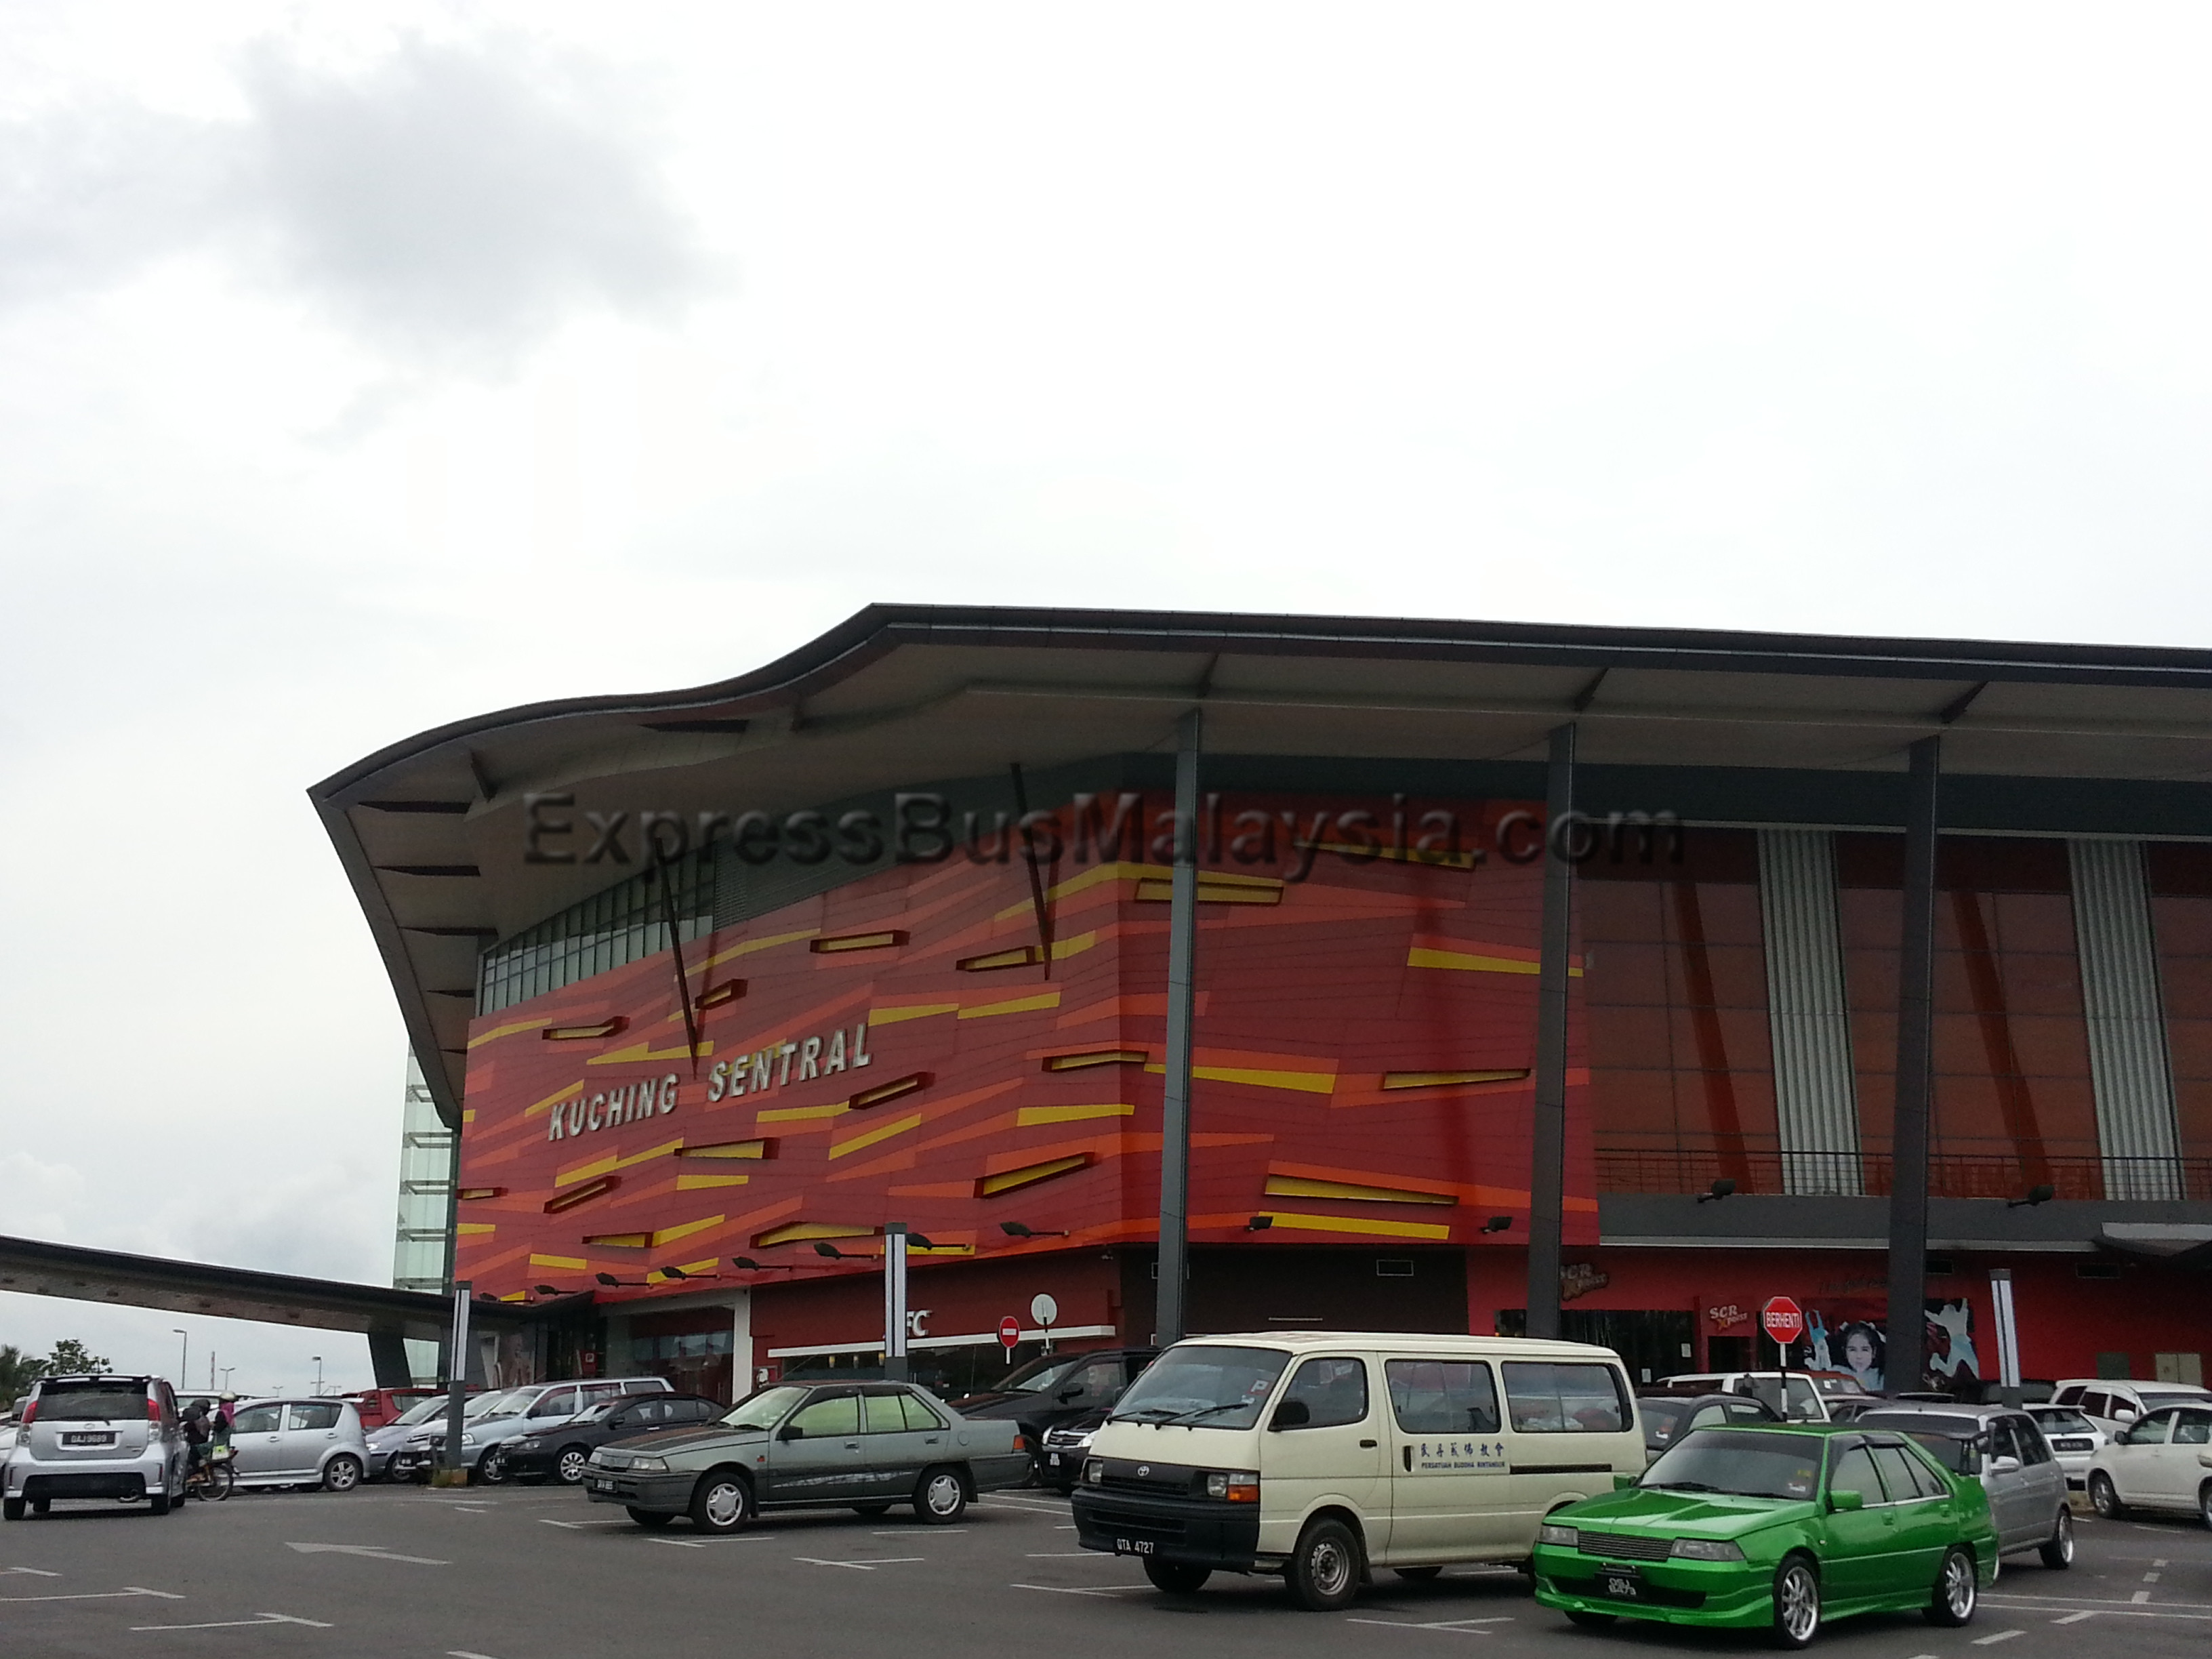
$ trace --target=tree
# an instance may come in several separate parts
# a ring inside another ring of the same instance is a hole
[[[46,1370],[46,1362],[31,1357],[12,1345],[0,1345],[0,1407],[27,1394],[33,1382]]]
[[[92,1355],[82,1342],[75,1339],[65,1339],[57,1342],[53,1350],[44,1363],[44,1374],[62,1375],[105,1372],[112,1363],[107,1358]]]

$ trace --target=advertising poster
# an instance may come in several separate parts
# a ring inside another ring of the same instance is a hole
[[[1887,1328],[1886,1303],[1871,1298],[1826,1298],[1807,1307],[1807,1367],[1850,1373],[1871,1392],[1893,1387],[1887,1378]],[[1917,1382],[1898,1382],[1893,1387],[1952,1392],[1978,1383],[1983,1377],[1974,1340],[1972,1307],[1966,1298],[1929,1298],[1925,1301],[1925,1372]]]

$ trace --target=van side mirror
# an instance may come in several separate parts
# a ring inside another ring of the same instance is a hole
[[[1861,1510],[1864,1506],[1864,1495],[1858,1491],[1831,1491],[1828,1496],[1828,1507],[1832,1512],[1844,1512]]]
[[[1270,1431],[1299,1428],[1308,1425],[1311,1419],[1311,1410],[1305,1400],[1291,1399],[1285,1401],[1277,1407],[1269,1423]]]

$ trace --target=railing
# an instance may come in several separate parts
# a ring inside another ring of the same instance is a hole
[[[1595,1154],[1598,1192],[1662,1194],[1705,1194],[1717,1180],[1733,1180],[1738,1193],[1887,1195],[1893,1188],[1893,1160],[1887,1151],[1847,1154],[1784,1152],[1771,1141],[1754,1147],[1601,1147]],[[2007,1152],[1937,1153],[1929,1159],[1929,1191],[1934,1198],[2022,1199],[2036,1186],[2050,1185],[2059,1200],[2179,1199],[2212,1202],[2212,1158],[2108,1158],[2092,1153],[2027,1158]]]

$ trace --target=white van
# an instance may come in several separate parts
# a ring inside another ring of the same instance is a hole
[[[1432,1578],[1449,1562],[1526,1562],[1543,1516],[1566,1502],[1613,1490],[1613,1475],[1637,1476],[1646,1462],[1628,1377],[1613,1351],[1586,1345],[1516,1338],[1298,1332],[1190,1338],[1165,1350],[1121,1397],[1093,1440],[1073,1504],[1083,1547],[1140,1558],[1152,1583],[1165,1590],[1195,1591],[1215,1570],[1282,1574],[1300,1606],[1322,1612],[1347,1605],[1373,1566],[1413,1579]]]

